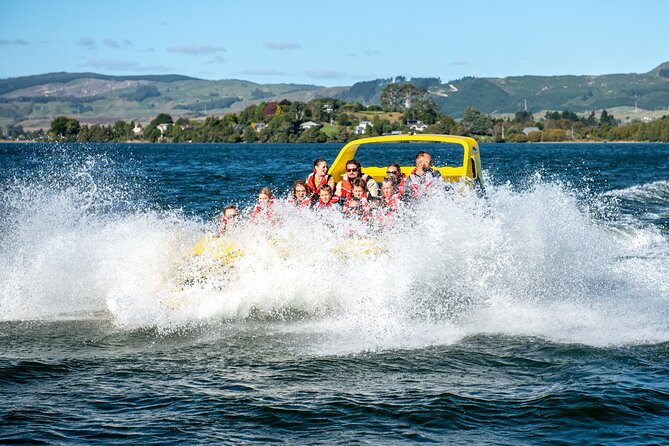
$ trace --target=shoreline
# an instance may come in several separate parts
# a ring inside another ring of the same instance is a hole
[[[243,142],[163,142],[138,141],[134,140],[115,142],[91,141],[50,141],[28,140],[23,141],[11,140],[0,140],[0,144],[35,144],[44,143],[48,144],[55,143],[78,144],[172,144],[187,145],[210,144],[242,145],[255,144],[279,144],[302,145],[339,144],[345,144],[348,142],[302,142],[266,143],[257,142],[253,143]],[[591,140],[551,141],[525,142],[506,142],[482,141],[475,138],[478,144],[495,145],[502,145],[506,144],[525,145],[544,144],[548,145],[553,144],[669,144],[669,142],[663,141],[639,141],[635,140],[595,141]]]

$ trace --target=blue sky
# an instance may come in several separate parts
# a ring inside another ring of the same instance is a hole
[[[400,76],[440,77],[444,82],[465,76],[494,77],[525,75],[644,73],[669,60],[669,2],[663,0],[609,1],[568,0],[458,1],[291,1],[156,1],[0,0],[0,79],[58,71],[79,72],[87,71],[113,75],[180,74],[207,79],[243,79],[261,83],[303,83],[327,86],[351,85],[357,81]]]

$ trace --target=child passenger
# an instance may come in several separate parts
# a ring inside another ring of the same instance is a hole
[[[238,211],[236,206],[232,205],[229,205],[224,208],[224,210],[220,220],[221,224],[218,231],[219,235],[224,235],[225,232],[235,226],[237,221]]]
[[[312,203],[312,194],[311,190],[305,181],[297,180],[294,184],[292,188],[292,196],[288,198],[288,202],[293,205],[297,207],[310,207]]]
[[[368,202],[367,198],[368,194],[366,186],[366,182],[361,178],[356,178],[351,182],[352,190],[351,195],[347,197],[346,202],[344,206],[352,209],[356,209],[354,213],[362,215],[367,212],[368,208]],[[349,202],[353,200],[355,201],[355,205],[349,207]]]
[[[274,209],[273,209],[275,198],[271,191],[268,187],[264,187],[258,191],[258,201],[256,205],[252,211],[250,217],[250,222],[256,222],[263,218],[267,219],[269,221],[273,221],[274,217]]]
[[[324,183],[319,189],[319,196],[318,200],[314,203],[312,207],[316,209],[332,208],[334,206],[339,206],[338,197],[333,194],[332,187]]]

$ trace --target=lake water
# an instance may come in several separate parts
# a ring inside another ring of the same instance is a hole
[[[277,225],[243,225],[229,236],[245,251],[220,282],[201,281],[175,287],[174,278],[200,236],[216,230],[218,212],[232,202],[247,210],[259,188],[268,185],[282,198],[294,180],[305,177],[317,156],[333,161],[341,145],[0,144],[0,443],[205,444],[403,444],[419,442],[463,444],[669,444],[669,144],[505,144],[481,146],[486,193],[438,191],[418,204],[390,230],[369,232],[335,216],[329,220],[277,204]],[[364,163],[411,162],[415,151],[400,144],[364,154]],[[353,232],[380,249],[374,254],[339,253],[335,248]]]

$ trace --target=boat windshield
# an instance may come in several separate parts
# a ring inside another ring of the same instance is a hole
[[[434,166],[439,167],[448,166],[453,167],[462,166],[463,162],[464,149],[460,144],[432,142],[417,142],[385,143],[374,143],[362,144],[357,151],[355,156],[361,163],[365,167],[372,166],[383,167],[393,162],[399,163],[402,166],[415,166],[415,156],[418,151],[424,151],[429,152],[432,157]]]

